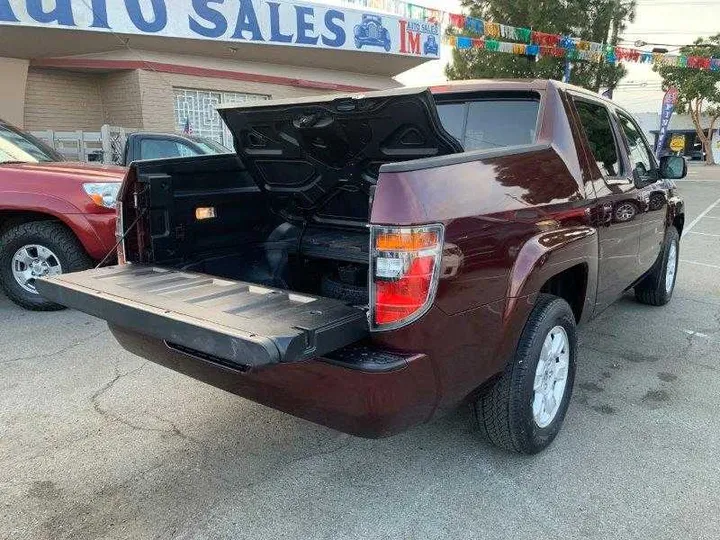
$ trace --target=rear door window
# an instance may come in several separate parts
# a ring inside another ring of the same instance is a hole
[[[531,99],[510,99],[494,98],[460,102],[438,103],[437,108],[443,127],[461,143],[466,151],[491,149],[517,145],[532,144],[535,140],[539,106],[539,100]]]

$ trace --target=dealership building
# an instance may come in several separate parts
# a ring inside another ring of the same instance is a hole
[[[253,100],[380,89],[398,85],[393,76],[439,56],[439,25],[366,10],[287,0],[0,0],[0,118],[31,131],[97,131],[106,124],[132,130],[175,132],[191,129],[194,134],[210,137],[226,145],[230,143],[214,107]]]

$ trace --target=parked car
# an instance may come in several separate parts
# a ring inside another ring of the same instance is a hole
[[[123,156],[122,165],[128,165],[134,161],[145,159],[152,159],[178,157],[189,157],[194,156],[227,153],[234,152],[210,138],[187,135],[149,132],[136,132],[128,135]]]
[[[690,160],[697,161],[706,161],[706,153],[704,148],[701,142],[695,142],[690,150],[686,154]]]
[[[62,307],[43,298],[37,293],[35,282],[39,277],[87,269],[115,250],[115,198],[127,169],[121,167],[93,165],[65,162],[60,154],[39,140],[5,122],[0,121],[0,286],[11,300],[25,308],[37,310],[54,310]]]
[[[546,447],[558,433],[570,400],[577,362],[577,325],[592,318],[631,288],[639,302],[658,306],[670,302],[675,284],[685,209],[672,180],[686,174],[686,160],[671,155],[657,163],[634,118],[616,104],[584,90],[552,81],[473,81],[426,89],[398,89],[355,96],[252,103],[220,111],[238,142],[239,159],[227,155],[135,162],[120,191],[122,235],[117,266],[42,279],[37,286],[49,299],[106,319],[117,340],[129,351],[223,389],[292,414],[359,436],[386,437],[447,412],[466,401],[473,403],[480,431],[493,443],[515,452],[534,453]],[[616,220],[616,208],[628,200],[645,200],[662,193],[662,206],[651,212],[645,203],[631,220]]]
[[[425,41],[424,46],[424,55],[428,55],[430,54],[435,55],[439,55],[439,46],[437,40],[434,35],[428,35]]]
[[[361,23],[354,27],[355,44],[356,48],[360,49],[364,46],[372,46],[383,47],[386,51],[390,51],[391,45],[391,40],[389,32],[382,24],[382,19],[379,15],[363,14],[362,16]]]
[[[127,169],[119,167],[105,167],[64,161],[63,156],[38,139],[0,120],[0,285],[11,300],[28,309],[53,310],[63,307],[40,297],[35,288],[35,280],[42,276],[86,269],[96,264],[112,251],[114,261],[115,231],[115,197]],[[199,137],[160,133],[138,132],[129,135],[123,155],[126,165],[136,160],[227,153],[232,151],[212,140]]]

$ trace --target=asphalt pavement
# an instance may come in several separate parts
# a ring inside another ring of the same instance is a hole
[[[361,440],[291,417],[205,385],[127,353],[116,344],[102,321],[77,312],[35,313],[20,310],[0,295],[0,538],[81,539],[120,538],[347,539],[351,538],[566,539],[585,538],[720,539],[720,201],[720,181],[706,180],[701,168],[693,167],[690,179],[679,182],[687,203],[687,225],[693,227],[683,239],[678,283],[671,305],[661,308],[639,305],[629,295],[581,330],[579,368],[574,396],[561,434],[547,451],[531,458],[511,455],[480,441],[465,410],[384,441]]]

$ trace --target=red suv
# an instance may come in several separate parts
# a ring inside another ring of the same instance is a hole
[[[122,167],[102,167],[64,161],[61,155],[34,137],[0,120],[0,285],[12,301],[26,308],[36,310],[54,310],[62,307],[41,297],[35,289],[35,278],[89,268],[105,257],[114,248],[115,198],[126,169]]]

